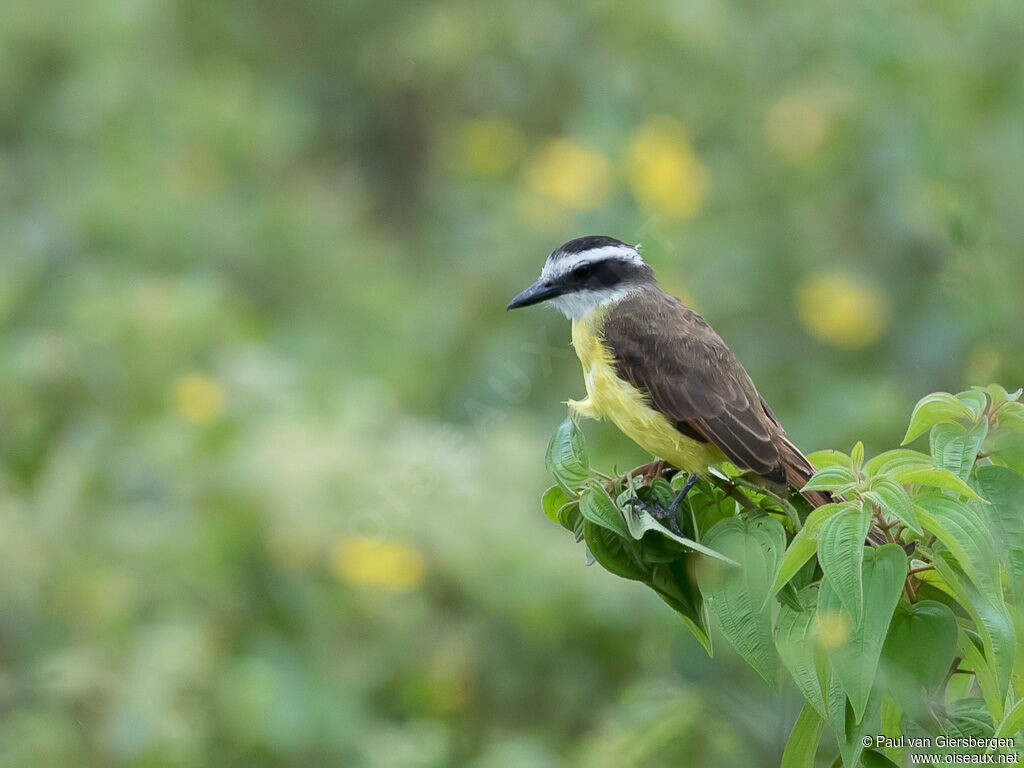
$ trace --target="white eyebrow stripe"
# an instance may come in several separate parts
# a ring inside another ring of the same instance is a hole
[[[563,275],[581,265],[613,258],[629,261],[638,264],[644,264],[643,260],[634,248],[627,246],[603,246],[598,248],[588,250],[568,256],[564,256],[556,260],[548,259],[542,270],[542,277],[548,279],[557,275]]]

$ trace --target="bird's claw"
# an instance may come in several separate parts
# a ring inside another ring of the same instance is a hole
[[[681,530],[676,520],[674,511],[655,501],[649,503],[645,502],[637,496],[633,496],[623,502],[623,505],[647,513],[664,525],[675,534],[679,536],[683,535]]]

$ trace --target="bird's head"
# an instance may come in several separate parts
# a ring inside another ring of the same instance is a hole
[[[654,284],[653,271],[643,260],[637,247],[608,236],[586,236],[571,240],[553,251],[547,258],[539,279],[515,297],[508,305],[509,310],[549,301],[568,318],[579,319],[597,307],[617,301],[633,291]]]

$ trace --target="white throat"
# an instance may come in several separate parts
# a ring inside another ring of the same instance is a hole
[[[569,319],[574,321],[582,319],[598,308],[615,304],[622,300],[639,289],[638,285],[600,290],[591,290],[577,291],[559,296],[549,301]]]

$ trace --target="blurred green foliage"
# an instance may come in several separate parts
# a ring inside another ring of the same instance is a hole
[[[638,4],[294,2],[53,2],[0,4],[0,739],[0,766],[78,765],[629,766],[698,759],[715,766],[775,765],[800,702],[770,698],[740,661],[726,655],[715,666],[656,598],[588,570],[537,507],[545,439],[581,386],[564,322],[552,312],[507,318],[502,308],[559,242],[590,231],[642,242],[665,287],[691,300],[736,350],[794,438],[805,450],[864,441],[871,453],[895,443],[908,408],[923,392],[997,380],[1012,388],[1023,379],[1024,91],[1020,74],[1024,10],[1013,0],[911,5],[687,1]],[[590,432],[603,465],[634,466],[644,456],[607,427]]]

